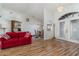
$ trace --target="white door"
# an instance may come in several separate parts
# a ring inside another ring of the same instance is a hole
[[[61,39],[65,39],[65,21],[60,21],[59,24],[59,38]]]
[[[71,28],[71,38],[70,36],[71,40],[75,41],[79,41],[79,19],[75,20],[73,20],[70,22]]]

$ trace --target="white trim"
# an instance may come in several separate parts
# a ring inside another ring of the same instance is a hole
[[[74,40],[64,40],[67,41],[75,43],[78,43],[79,45],[79,42]],[[60,39],[58,40],[62,40],[64,39]]]

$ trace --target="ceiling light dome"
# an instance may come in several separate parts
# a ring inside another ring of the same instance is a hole
[[[57,11],[59,12],[63,12],[64,8],[62,5],[60,6],[58,6]]]

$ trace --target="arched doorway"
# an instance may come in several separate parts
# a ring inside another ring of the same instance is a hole
[[[74,42],[78,42],[79,40],[79,12],[69,12],[71,13],[67,13],[60,17],[59,20],[59,38],[65,40]]]

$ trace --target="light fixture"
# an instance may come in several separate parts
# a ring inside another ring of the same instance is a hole
[[[60,6],[57,7],[57,11],[59,12],[63,12],[64,8],[61,4]]]

